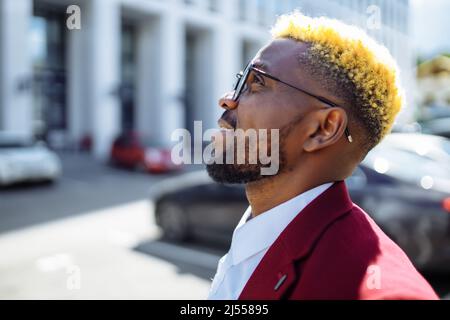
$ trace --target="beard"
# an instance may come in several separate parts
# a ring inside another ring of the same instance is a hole
[[[273,175],[262,175],[262,169],[270,166],[270,164],[262,164],[258,158],[256,164],[249,163],[249,146],[247,142],[245,148],[246,161],[244,164],[240,164],[236,161],[237,157],[235,150],[230,150],[224,147],[224,152],[220,156],[222,159],[221,163],[215,162],[207,165],[206,169],[210,177],[215,181],[219,183],[236,184],[247,184],[247,183],[259,181],[273,177]],[[280,130],[279,140],[278,165],[278,172],[275,174],[280,174],[286,170],[286,138],[295,125],[299,120],[297,118],[295,122],[291,122]],[[225,162],[227,153],[234,152],[234,162],[231,164]],[[271,141],[266,146],[266,154],[271,148]]]
[[[206,169],[209,175],[214,181],[219,183],[238,184],[244,184],[261,180],[270,176],[261,174],[261,165],[257,164],[222,164],[214,163],[206,165]],[[280,170],[281,168],[281,161],[280,163]]]

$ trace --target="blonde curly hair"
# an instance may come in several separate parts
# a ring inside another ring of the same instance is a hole
[[[364,128],[368,134],[364,143],[369,150],[381,141],[384,136],[391,130],[396,117],[404,103],[404,94],[400,84],[398,67],[394,59],[386,48],[371,38],[362,30],[354,26],[348,25],[336,20],[323,17],[315,18],[306,16],[296,10],[292,13],[280,16],[271,31],[273,39],[287,38],[307,43],[309,47],[307,56],[299,56],[300,61],[309,66],[310,71],[324,80],[328,83],[333,82],[337,93],[346,94],[351,103],[350,109],[352,114],[348,117],[358,119],[360,126]]]

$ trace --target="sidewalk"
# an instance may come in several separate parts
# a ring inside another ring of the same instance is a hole
[[[147,200],[142,200],[93,212],[76,217],[34,226],[0,235],[0,299],[205,299],[211,282],[189,273],[181,273],[177,266],[165,260],[146,255],[133,250],[138,244],[158,237],[158,230],[152,221],[151,205]]]

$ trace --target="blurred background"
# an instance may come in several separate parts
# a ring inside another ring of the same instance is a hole
[[[333,17],[359,26],[388,47],[400,66],[402,80],[407,92],[407,104],[399,117],[392,134],[366,158],[347,182],[352,196],[406,252],[443,298],[450,298],[450,43],[450,26],[446,14],[450,9],[450,2],[441,0],[146,0],[0,0],[0,299],[205,299],[219,259],[227,251],[233,230],[248,204],[242,187],[217,185],[211,182],[201,166],[176,166],[170,160],[171,134],[177,128],[193,129],[195,120],[203,120],[203,129],[214,128],[221,113],[216,101],[235,82],[235,75],[270,38],[269,30],[278,15],[297,9],[308,15]]]

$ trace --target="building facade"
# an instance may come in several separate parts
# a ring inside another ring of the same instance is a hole
[[[193,128],[193,120],[202,120],[204,128],[214,127],[221,112],[217,105],[217,98],[231,87],[235,80],[235,74],[269,38],[269,30],[278,15],[297,8],[306,14],[330,16],[359,25],[380,41],[387,45],[401,65],[403,81],[410,91],[414,86],[414,58],[409,40],[409,0],[392,1],[388,0],[196,0],[1,0],[0,5],[0,130],[16,131],[46,138],[54,147],[75,146],[85,137],[91,137],[93,144],[93,153],[100,158],[107,157],[112,139],[123,130],[136,130],[160,142],[169,143],[172,131],[178,128]],[[69,29],[66,21],[74,12],[66,9],[72,4],[80,7],[80,29]]]

